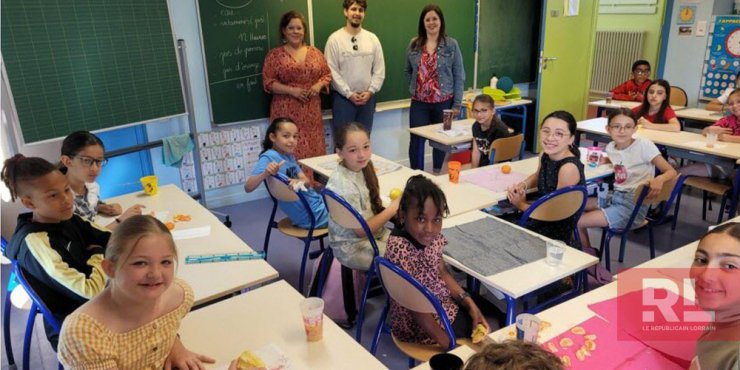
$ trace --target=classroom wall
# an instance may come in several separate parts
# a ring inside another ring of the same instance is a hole
[[[645,32],[642,51],[642,59],[647,60],[654,66],[657,64],[661,37],[661,28],[663,24],[666,4],[667,0],[657,0],[657,10],[655,14],[599,14],[597,18],[597,31],[612,30],[637,31],[641,31]],[[629,76],[629,71],[625,71],[625,76]],[[657,71],[657,67],[653,67],[653,71]]]
[[[670,33],[662,36],[667,39],[667,46],[665,62],[665,69],[662,77],[667,80],[673,85],[681,87],[686,91],[688,99],[688,106],[693,107],[697,106],[703,66],[709,34],[711,30],[711,19],[713,15],[722,15],[731,13],[734,0],[699,0],[690,3],[697,6],[696,17],[697,21],[707,21],[707,33],[703,36],[679,36],[677,21],[680,2],[674,1],[671,20]]]

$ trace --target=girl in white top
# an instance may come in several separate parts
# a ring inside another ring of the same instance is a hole
[[[329,179],[326,187],[341,196],[349,203],[362,215],[372,233],[378,247],[380,256],[384,254],[387,239],[390,233],[384,226],[397,212],[399,204],[399,199],[392,200],[387,208],[383,206],[380,198],[378,180],[371,159],[372,152],[369,136],[364,126],[356,122],[350,122],[342,127],[337,133],[335,139],[336,151],[341,161]],[[329,234],[330,244],[335,257],[343,265],[353,269],[368,270],[374,257],[372,246],[362,229],[347,229],[337,223],[329,216]]]
[[[637,124],[631,110],[624,108],[612,111],[608,116],[607,131],[613,140],[605,148],[608,157],[603,161],[610,162],[614,165],[614,191],[611,197],[609,205],[602,208],[598,207],[597,198],[589,198],[584,212],[578,222],[578,227],[583,248],[591,247],[587,229],[596,227],[600,228],[604,227],[619,228],[625,227],[635,206],[635,192],[640,184],[647,182],[650,189],[646,201],[660,194],[663,183],[675,177],[677,173],[661,155],[656,145],[644,138],[633,138]],[[633,224],[638,225],[643,221],[649,207],[647,204],[643,204]],[[655,167],[660,170],[661,175],[655,176]]]
[[[131,216],[141,214],[141,210],[144,206],[139,204],[132,206],[123,213],[120,204],[114,203],[106,203],[99,199],[100,187],[96,181],[107,161],[103,143],[96,135],[86,131],[77,131],[68,135],[63,141],[61,151],[61,169],[74,193],[75,214],[93,222],[98,213],[105,216],[119,216],[106,227],[112,230],[122,222]]]

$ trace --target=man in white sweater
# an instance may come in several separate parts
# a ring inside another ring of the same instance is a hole
[[[362,123],[371,132],[376,102],[375,94],[381,89],[385,76],[385,70],[383,52],[379,40],[375,34],[362,28],[362,24],[367,6],[367,0],[344,0],[343,5],[346,22],[345,26],[331,34],[326,43],[324,53],[332,74],[333,120],[333,128],[335,132],[346,123],[354,121]]]

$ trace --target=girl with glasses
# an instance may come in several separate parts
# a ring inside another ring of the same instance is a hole
[[[678,174],[661,155],[656,145],[649,140],[639,137],[633,138],[637,124],[631,110],[624,108],[612,111],[608,116],[607,131],[613,140],[604,148],[608,156],[604,160],[610,162],[614,165],[614,190],[607,202],[606,206],[599,208],[597,198],[589,198],[584,212],[578,222],[578,226],[583,249],[591,247],[587,229],[607,227],[614,228],[621,228],[625,227],[635,207],[635,193],[639,185],[648,180],[650,190],[646,199],[650,199],[660,194],[664,182],[672,179]],[[644,202],[633,224],[640,225],[643,221],[650,206]],[[661,172],[660,176],[655,176],[655,167]]]
[[[106,227],[113,229],[121,222],[134,215],[141,214],[142,205],[135,205],[123,212],[120,204],[114,203],[109,204],[100,200],[100,187],[96,181],[101,172],[103,166],[107,161],[104,156],[104,144],[98,137],[88,131],[76,131],[67,136],[62,143],[60,169],[66,176],[68,182],[74,194],[74,212],[81,217],[90,221],[94,221],[97,214],[108,216],[120,216]]]
[[[576,120],[568,111],[555,111],[544,118],[540,132],[540,140],[543,151],[540,160],[538,171],[530,175],[523,182],[508,188],[508,199],[519,211],[525,211],[530,205],[526,197],[527,189],[537,188],[536,197],[540,197],[561,188],[574,185],[585,185],[584,167],[580,160],[580,152],[574,143],[576,131]],[[576,226],[575,216],[564,220],[555,222],[547,222],[531,220],[526,224],[527,228],[548,237],[574,245],[573,231]]]

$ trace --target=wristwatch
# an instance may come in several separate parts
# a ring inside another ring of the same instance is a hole
[[[461,304],[464,300],[466,298],[471,296],[469,293],[463,290],[455,299],[455,301],[459,304]]]

